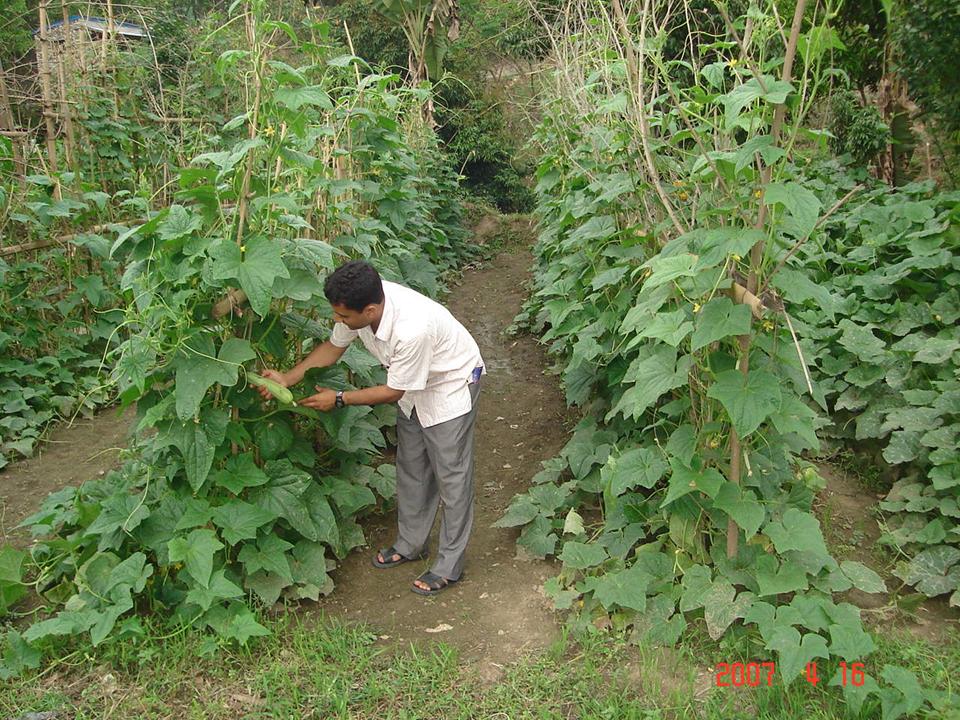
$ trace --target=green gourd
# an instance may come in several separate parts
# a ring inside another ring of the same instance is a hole
[[[276,381],[268,379],[251,372],[247,372],[247,380],[252,384],[266,389],[275,398],[281,403],[284,404],[296,406],[296,402],[294,402],[293,395],[291,391]]]

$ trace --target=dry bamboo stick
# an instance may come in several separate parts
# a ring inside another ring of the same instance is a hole
[[[71,170],[78,171],[79,167],[76,160],[76,137],[73,124],[73,115],[68,97],[66,79],[75,75],[72,71],[75,55],[75,45],[73,41],[73,33],[69,19],[69,7],[67,3],[63,3],[62,7],[63,29],[64,36],[63,49],[59,56],[58,66],[60,82],[60,98],[64,115],[64,125],[66,133],[67,163]],[[69,74],[67,66],[68,61],[71,65]]]
[[[39,4],[39,18],[40,24],[38,62],[41,85],[43,112],[46,128],[46,141],[50,174],[56,174],[58,170],[55,139],[56,131],[54,121],[55,115],[52,97],[47,34],[48,21],[47,8],[48,0],[41,0]],[[54,194],[57,199],[61,198],[59,183],[54,187]]]
[[[63,120],[63,125],[65,133],[64,138],[65,156],[67,167],[71,170],[76,170],[74,150],[75,146],[75,139],[72,118],[72,114],[68,104],[66,85],[66,76],[64,64],[66,53],[61,53],[58,58],[57,67],[59,86],[59,98],[62,109],[61,115]]]
[[[212,309],[211,314],[214,319],[219,319],[237,309],[247,301],[247,295],[243,290],[237,289],[230,289],[226,296],[215,304]]]
[[[82,235],[97,234],[109,229],[117,223],[112,223],[94,226],[84,231],[45,239],[37,241],[0,248],[0,258],[18,253],[41,249],[52,246],[66,243]],[[146,222],[144,221],[127,221],[130,222]]]

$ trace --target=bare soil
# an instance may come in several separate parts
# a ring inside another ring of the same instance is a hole
[[[7,543],[23,546],[30,540],[26,530],[15,528],[20,522],[38,509],[40,504],[47,495],[66,486],[76,485],[97,477],[116,466],[119,452],[127,446],[127,434],[133,422],[134,411],[130,409],[121,415],[116,408],[105,408],[91,418],[78,420],[56,428],[45,442],[41,444],[35,457],[10,464],[0,474],[0,544]]]
[[[542,585],[555,571],[552,563],[517,554],[517,530],[492,528],[515,494],[526,490],[541,462],[554,456],[565,445],[572,422],[555,378],[544,374],[548,363],[533,337],[510,337],[503,333],[522,307],[532,259],[529,249],[529,224],[512,219],[499,238],[489,220],[484,220],[479,235],[487,242],[507,242],[504,237],[525,239],[525,245],[512,240],[492,259],[467,272],[445,302],[453,314],[464,323],[479,344],[489,372],[482,382],[475,451],[476,516],[463,579],[435,597],[428,598],[411,592],[412,580],[429,567],[429,560],[409,563],[385,570],[372,567],[371,558],[378,548],[390,546],[395,536],[395,515],[382,517],[365,527],[369,547],[352,554],[334,574],[337,590],[319,605],[324,612],[373,625],[386,642],[404,644],[435,638],[457,647],[465,661],[475,663],[481,677],[492,682],[499,673],[499,666],[516,659],[522,652],[544,648],[559,635],[557,621],[542,591]],[[436,527],[430,551],[436,553]]]
[[[827,487],[818,497],[818,512],[828,545],[838,560],[858,560],[880,574],[886,582],[889,592],[870,594],[854,589],[843,594],[843,599],[861,608],[865,622],[876,631],[896,627],[928,642],[941,643],[950,639],[950,634],[943,631],[947,626],[960,627],[960,610],[950,607],[946,600],[939,598],[928,599],[919,604],[915,611],[907,612],[898,606],[898,590],[903,583],[893,574],[894,562],[890,553],[877,543],[881,535],[880,517],[875,504],[885,496],[870,491],[855,477],[832,465],[819,464],[819,473],[827,482]],[[903,592],[909,594],[912,589],[906,588]]]

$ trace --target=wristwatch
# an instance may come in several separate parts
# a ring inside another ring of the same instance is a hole
[[[336,408],[344,408],[345,404],[343,396],[345,391],[337,391],[336,396],[335,404]]]

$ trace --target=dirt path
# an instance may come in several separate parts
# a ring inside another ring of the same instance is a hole
[[[498,666],[515,659],[522,651],[544,647],[558,635],[557,620],[541,592],[542,584],[554,571],[553,564],[516,556],[516,530],[492,528],[516,493],[525,490],[531,477],[540,469],[540,462],[554,456],[567,440],[565,405],[556,380],[543,374],[546,364],[543,353],[531,337],[511,338],[502,334],[520,309],[532,261],[528,245],[511,244],[478,269],[466,272],[460,285],[453,289],[445,303],[475,336],[487,364],[489,375],[484,377],[476,443],[476,517],[463,581],[435,598],[425,598],[410,591],[412,580],[430,564],[426,562],[407,564],[387,570],[375,570],[369,561],[372,552],[391,543],[396,528],[393,514],[365,527],[369,547],[353,553],[334,574],[338,589],[320,606],[325,612],[370,624],[390,641],[402,644],[434,637],[457,647],[465,660],[477,663],[482,676],[492,679],[500,672]],[[529,240],[530,229],[512,221],[502,236]],[[444,624],[453,629],[428,634]],[[436,529],[430,550],[436,552]]]
[[[116,465],[119,451],[127,446],[127,431],[133,420],[134,410],[129,410],[120,416],[114,408],[106,408],[90,419],[78,419],[72,425],[59,427],[41,444],[35,457],[11,464],[0,473],[0,544],[8,542],[23,546],[30,538],[24,530],[14,530],[17,524],[38,509],[41,502],[49,494],[65,486],[76,485],[101,475]]]

